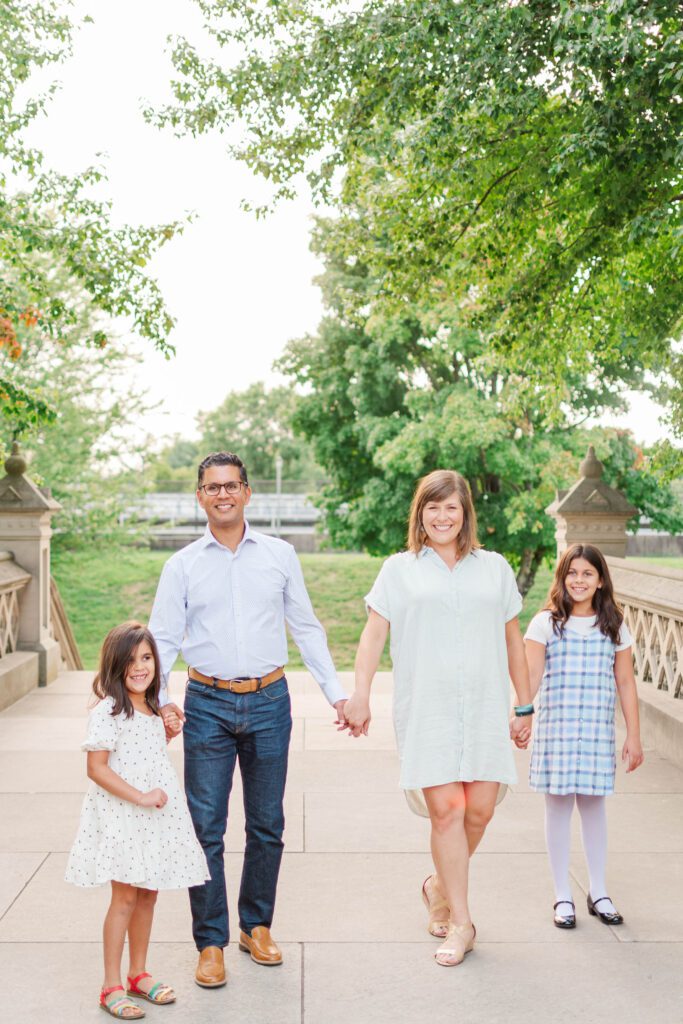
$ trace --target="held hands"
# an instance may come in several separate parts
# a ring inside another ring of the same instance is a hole
[[[159,709],[162,717],[166,733],[167,742],[174,738],[182,729],[183,723],[185,720],[185,716],[182,710],[176,704],[170,703]]]
[[[513,741],[518,749],[526,749],[530,742],[532,730],[532,720],[533,716],[529,715],[521,716],[517,716],[513,714],[510,719],[510,737]]]
[[[348,728],[350,736],[357,738],[362,735],[367,735],[371,719],[371,713],[368,699],[355,691],[351,698],[346,701],[344,708],[345,724],[342,728]]]
[[[159,788],[155,788],[143,794],[137,802],[138,806],[147,807],[149,808],[154,807],[161,808],[165,806],[168,800],[168,797],[165,791]]]
[[[637,769],[643,763],[644,755],[639,737],[630,737],[628,733],[622,749],[622,760],[626,765],[626,772],[628,773]]]
[[[345,715],[345,707],[348,702],[347,699],[343,699],[334,703],[334,708],[337,714],[336,719],[334,723],[337,727],[337,731],[345,731],[348,727]]]

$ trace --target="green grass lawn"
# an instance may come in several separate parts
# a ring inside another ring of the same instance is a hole
[[[110,551],[85,550],[53,553],[52,567],[86,667],[95,669],[102,640],[110,628],[126,619],[137,618],[144,622],[148,620],[161,568],[170,555],[164,551],[150,551],[131,548],[118,548]],[[325,627],[331,652],[338,670],[352,669],[358,639],[365,619],[363,601],[384,559],[355,554],[301,555],[306,582],[316,613]],[[304,668],[297,648],[290,639],[290,669]],[[390,662],[386,651],[380,668],[389,669]]]
[[[52,562],[54,575],[58,583],[86,668],[96,668],[101,642],[110,628],[125,619],[136,618],[146,623],[149,616],[161,568],[169,556],[168,552],[129,548],[116,548],[102,551],[90,549],[72,552],[54,551]],[[365,611],[362,598],[369,590],[384,559],[359,554],[310,554],[301,556],[306,583],[316,612],[327,632],[330,649],[338,670],[352,670],[357,642],[365,620]],[[525,601],[520,619],[523,630],[532,616],[543,606],[551,580],[551,570],[543,566]],[[290,640],[290,669],[304,668],[296,646]],[[683,558],[649,559],[657,564],[683,568]],[[386,650],[381,665],[382,670],[391,667]]]

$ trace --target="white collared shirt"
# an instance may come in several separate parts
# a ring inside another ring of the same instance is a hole
[[[167,678],[179,651],[188,665],[214,678],[261,677],[288,662],[286,622],[305,662],[330,704],[346,698],[328,649],[325,631],[316,617],[305,586],[301,567],[293,546],[280,539],[251,531],[245,520],[245,533],[234,553],[219,542],[207,527],[203,537],[174,554],[166,563],[161,574],[149,625],[159,648],[162,680],[160,704],[168,703]]]

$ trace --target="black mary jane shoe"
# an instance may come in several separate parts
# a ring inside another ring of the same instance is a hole
[[[571,901],[566,901],[564,900],[556,902],[553,906],[553,910],[557,911],[558,906],[563,905],[571,905],[573,913],[566,915],[559,914],[555,911],[553,922],[556,927],[564,929],[571,929],[576,927],[575,904]]]
[[[587,894],[587,907],[588,911],[591,916],[596,916],[604,923],[608,925],[619,925],[623,923],[623,916],[617,912],[602,912],[596,905],[602,901],[610,899],[607,896],[601,897],[594,901]]]

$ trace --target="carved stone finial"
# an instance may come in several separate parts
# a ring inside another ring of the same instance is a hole
[[[604,469],[603,465],[596,457],[594,446],[590,444],[586,457],[581,463],[579,469],[582,477],[592,479],[600,479]]]
[[[14,441],[12,445],[12,452],[5,462],[4,467],[8,476],[13,477],[18,477],[23,476],[27,468],[27,463],[23,456],[20,454],[18,441]]]

